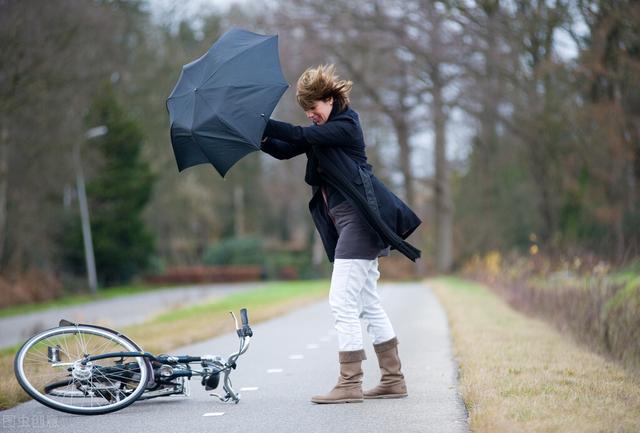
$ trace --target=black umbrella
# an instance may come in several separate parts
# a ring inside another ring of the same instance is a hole
[[[282,73],[279,58],[277,36],[262,35],[235,28],[222,35],[202,57],[184,66],[177,83],[167,101],[167,106],[170,116],[170,130],[171,140],[179,171],[198,164],[210,162],[223,177],[232,166],[246,154],[260,149],[260,143],[266,122],[288,85]]]

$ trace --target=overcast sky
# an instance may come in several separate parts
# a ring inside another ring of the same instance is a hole
[[[149,4],[154,20],[164,22],[175,22],[192,17],[196,17],[203,12],[214,11],[225,11],[232,3],[243,3],[248,0],[149,0]]]

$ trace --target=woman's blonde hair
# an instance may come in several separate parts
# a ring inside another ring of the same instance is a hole
[[[320,100],[325,101],[330,98],[333,98],[334,103],[338,104],[338,108],[341,112],[349,103],[349,94],[353,85],[352,81],[346,80],[339,80],[335,72],[335,65],[331,64],[327,65],[320,65],[315,68],[309,68],[298,78],[296,95],[299,105],[306,111],[312,109],[316,101]]]

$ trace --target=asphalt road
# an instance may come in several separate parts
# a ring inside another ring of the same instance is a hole
[[[316,405],[309,402],[310,395],[328,392],[336,382],[338,369],[337,358],[337,342],[328,305],[323,301],[279,318],[253,326],[254,338],[248,352],[238,360],[238,369],[232,374],[235,389],[241,391],[242,399],[239,404],[223,403],[208,395],[195,379],[191,381],[191,397],[163,398],[136,403],[116,413],[90,417],[59,413],[32,401],[1,413],[0,430],[8,432],[26,431],[111,433],[117,431],[190,433],[199,432],[340,433],[427,432],[449,433],[468,432],[465,409],[457,390],[457,369],[452,356],[450,338],[445,314],[431,291],[424,285],[417,283],[380,285],[383,303],[394,324],[400,343],[399,349],[409,390],[409,398],[392,400],[367,400],[363,403],[335,405]],[[208,353],[227,354],[237,349],[237,336],[231,334],[181,349],[173,353],[197,355]],[[364,363],[365,387],[375,386],[379,373],[374,353],[367,340],[366,352],[369,359]]]
[[[105,326],[120,327],[143,322],[164,311],[181,306],[207,301],[233,293],[257,287],[260,283],[227,283],[196,286],[167,288],[154,290],[137,294],[64,307],[39,311],[21,315],[0,318],[0,348],[11,346],[25,341],[37,332],[57,326],[60,319],[65,319],[83,323],[99,324]]]

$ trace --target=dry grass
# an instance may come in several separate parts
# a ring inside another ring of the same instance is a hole
[[[593,256],[586,256],[570,258],[566,256],[547,257],[541,254],[531,257],[526,257],[513,253],[504,256],[494,250],[483,257],[476,256],[464,266],[464,276],[487,285],[513,308],[526,314],[541,318],[553,324],[562,333],[569,333],[581,343],[587,345],[590,349],[620,361],[624,367],[640,373],[640,262],[621,268],[615,269]]]
[[[137,343],[145,350],[154,353],[168,353],[178,347],[234,331],[233,321],[228,312],[233,310],[238,317],[238,310],[243,307],[248,308],[250,324],[259,323],[315,301],[328,295],[329,281],[319,281],[302,281],[282,283],[272,283],[263,288],[244,293],[236,294],[211,303],[184,308],[166,313],[147,323],[118,329]],[[19,347],[0,350],[0,410],[9,408],[29,399],[28,395],[22,390],[15,378],[13,366],[13,359]],[[218,348],[224,353],[231,352],[233,348]]]
[[[183,346],[234,331],[234,323],[228,312],[217,312],[212,314],[191,316],[178,320],[155,322],[152,327],[148,324],[125,328],[123,332],[147,351],[154,353],[165,353],[177,347]],[[251,324],[258,323],[281,315],[310,303],[327,294],[323,292],[291,299],[282,300],[275,304],[262,306],[249,310]],[[240,319],[236,310],[236,316]],[[230,348],[220,348],[225,350]]]
[[[617,364],[585,349],[544,322],[526,317],[512,309],[481,285],[454,278],[439,278],[426,282],[433,288],[447,311],[452,331],[456,357],[460,367],[460,388],[469,412],[470,427],[474,433],[559,432],[591,433],[595,432],[640,433],[640,378],[625,370]]]
[[[5,409],[13,406],[18,403],[27,399],[28,397],[20,387],[14,376],[13,361],[14,353],[3,353],[0,357],[0,409]]]

